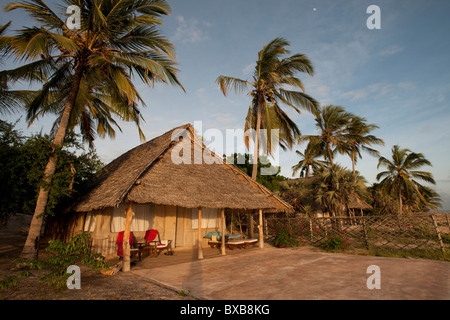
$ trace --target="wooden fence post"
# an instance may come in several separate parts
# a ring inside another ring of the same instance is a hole
[[[438,237],[439,242],[441,249],[442,252],[445,253],[445,247],[442,240],[440,232],[439,232],[437,223],[433,214],[430,215],[435,229],[435,231]]]
[[[264,222],[265,234],[267,237],[269,233],[268,232],[268,228],[267,219],[268,218],[264,217]]]
[[[370,249],[369,246],[367,231],[366,227],[365,218],[364,216],[361,217],[362,223],[363,236],[366,248],[368,250]]]

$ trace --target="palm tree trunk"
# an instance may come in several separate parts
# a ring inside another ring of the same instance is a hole
[[[401,216],[402,212],[402,202],[401,187],[399,190],[399,213]]]
[[[331,166],[333,166],[334,165],[333,160],[332,154],[329,143],[327,143],[327,149],[328,155],[330,162]]]
[[[58,148],[62,147],[69,123],[71,112],[75,102],[79,89],[79,87],[83,72],[83,67],[78,63],[71,87],[55,138],[53,144],[53,149],[43,175],[42,182],[39,192],[34,213],[31,222],[27,238],[21,254],[21,258],[31,260],[37,259],[38,257],[39,239],[43,223],[44,214],[48,199],[50,186],[54,173],[55,173],[58,160],[55,150]]]
[[[252,175],[252,179],[256,180],[257,175],[257,171],[259,155],[259,140],[261,124],[261,110],[262,112],[261,102],[259,98],[258,100],[257,121],[256,131],[254,156],[253,163]]]
[[[258,101],[257,122],[256,130],[255,143],[254,157],[253,162],[252,175],[252,179],[256,180],[257,176],[258,165],[259,153],[259,141],[261,122],[261,108],[260,101]],[[248,217],[248,233],[250,238],[253,238],[253,214],[249,214]]]
[[[356,155],[355,152],[352,152],[351,157],[352,155],[352,168],[353,174],[354,176],[356,172],[355,167],[355,159]]]

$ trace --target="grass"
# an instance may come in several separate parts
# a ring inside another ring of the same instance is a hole
[[[428,259],[433,260],[446,261],[450,262],[450,254],[448,250],[444,253],[440,250],[432,249],[400,249],[385,247],[374,247],[367,251],[369,255],[387,257],[413,258],[417,258]]]
[[[177,292],[179,296],[180,296],[184,297],[189,295],[190,293],[189,289],[187,292],[183,290],[181,290]]]

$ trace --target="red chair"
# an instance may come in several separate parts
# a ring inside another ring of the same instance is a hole
[[[121,258],[123,258],[123,243],[124,231],[120,231],[122,232],[119,232],[116,242],[116,243],[118,246],[117,255]],[[130,248],[133,248],[135,243],[135,238],[133,233],[131,231],[129,240]],[[135,252],[130,252],[134,255]]]
[[[146,243],[144,248],[150,250],[150,256],[153,252],[157,257],[161,251],[166,250],[168,255],[172,254],[171,247],[171,240],[163,240],[161,241],[159,232],[155,229],[151,229],[146,231],[144,238]]]

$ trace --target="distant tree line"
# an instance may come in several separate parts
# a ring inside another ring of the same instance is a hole
[[[271,164],[267,156],[259,156],[258,161],[257,168],[256,181],[272,191],[278,191],[280,188],[280,182],[283,181],[288,180],[288,178],[280,175],[281,167],[276,167]],[[247,154],[234,153],[234,154],[228,156],[224,155],[223,160],[236,166],[243,172],[251,177],[254,169],[253,162],[253,155]],[[274,174],[268,175],[261,175],[261,168],[270,168]]]

